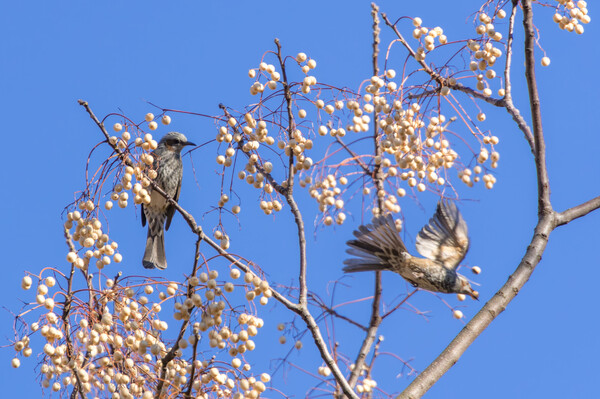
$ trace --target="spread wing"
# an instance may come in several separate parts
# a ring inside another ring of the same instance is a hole
[[[174,215],[175,207],[172,205],[168,205],[167,209],[166,210],[166,224],[165,229],[168,230],[173,216]],[[181,183],[182,179],[181,179],[178,184],[177,189],[175,195],[173,199],[177,202],[178,202],[180,194],[181,187]]]
[[[419,253],[425,257],[436,261],[450,269],[455,269],[464,258],[469,248],[469,242],[467,225],[454,202],[443,200],[439,200],[437,207],[436,212],[427,225],[422,228],[417,237],[416,242],[416,247]]]

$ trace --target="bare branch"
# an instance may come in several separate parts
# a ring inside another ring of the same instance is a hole
[[[164,385],[168,363],[176,357],[176,354],[180,347],[179,343],[183,337],[189,324],[189,317],[182,321],[177,339],[170,351],[161,359],[161,369],[159,382],[158,382],[154,398],[159,399],[161,396],[162,389]],[[196,241],[193,268],[191,276],[195,276],[197,271],[200,257],[200,245],[203,238],[199,237]],[[188,298],[190,298],[194,292],[193,287],[189,285],[186,293]],[[194,346],[194,357],[195,353],[196,344]],[[195,331],[196,336],[197,338],[197,331]],[[193,309],[189,309],[190,313]],[[190,391],[188,390],[188,395]]]
[[[373,175],[371,170],[369,168],[360,158],[358,154],[357,154],[353,151],[337,136],[335,138],[338,143],[353,157],[366,175],[371,176]]]
[[[70,316],[73,297],[72,296],[72,287],[75,265],[76,264],[72,263],[69,275],[67,279],[67,290],[66,292],[62,315],[62,319],[64,324],[65,338],[67,345],[66,355],[70,362],[73,360],[73,344],[71,336]],[[78,394],[81,399],[85,398],[82,388],[81,381],[78,372],[73,372],[76,381],[76,385],[71,393],[71,398],[74,399]],[[75,249],[68,229],[64,228],[64,234],[65,238],[71,252]]]
[[[545,162],[545,147],[542,128],[540,107],[534,68],[534,35],[531,4],[530,0],[523,0],[524,15],[523,22],[525,34],[526,75],[533,122],[533,137],[535,141],[534,155],[537,172],[538,188],[538,210],[539,218],[534,235],[520,264],[505,284],[483,307],[453,340],[448,346],[405,390],[398,398],[419,398],[427,392],[439,378],[457,362],[464,352],[487,327],[508,305],[528,280],[538,264],[547,244],[549,236],[559,221],[557,214],[552,210],[549,195],[549,182]],[[583,207],[589,212],[591,208],[600,206],[592,200],[592,204]],[[514,20],[517,1],[513,0],[513,13],[510,20]],[[507,62],[506,73],[510,73],[510,62]],[[511,21],[511,44],[513,24]],[[527,131],[522,129],[527,136]]]
[[[300,257],[299,288],[300,292],[299,297],[299,308],[292,309],[302,317],[310,331],[322,357],[332,372],[336,380],[340,385],[344,393],[351,398],[358,398],[346,380],[328,350],[327,346],[313,317],[310,313],[307,307],[307,292],[308,292],[306,280],[307,269],[306,254],[306,244],[304,223],[299,209],[293,195],[293,190],[294,174],[295,174],[293,153],[290,153],[289,170],[289,174],[287,182],[287,189],[285,196],[295,220],[298,230]],[[281,46],[279,40],[275,38],[275,43],[277,47],[277,56],[279,60],[282,71],[282,82],[284,89],[284,93],[287,105],[288,121],[288,133],[289,139],[293,139],[294,123],[292,111],[292,98],[286,73],[285,64],[281,52]]]
[[[521,2],[524,14],[523,18],[523,22],[525,34],[525,54],[526,78],[529,94],[529,100],[531,111],[533,130],[533,134],[535,142],[535,159],[537,175],[538,189],[538,212],[542,214],[551,213],[552,209],[550,199],[550,186],[547,172],[546,161],[545,143],[543,133],[542,121],[539,96],[535,74],[535,56],[534,52],[535,44],[535,34],[533,20],[533,14],[531,0],[525,0]]]
[[[512,97],[511,67],[512,65],[512,51],[514,39],[514,28],[517,10],[518,10],[518,0],[513,0],[509,22],[508,35],[506,49],[507,47],[506,62],[504,72],[505,88],[504,106],[525,136],[533,154],[535,150],[535,143],[530,129],[517,108],[514,105]]]
[[[557,226],[561,226],[570,222],[576,219],[586,215],[591,212],[599,208],[600,208],[600,196],[599,196],[579,205],[566,210],[556,215],[556,220]]]
[[[358,396],[345,378],[334,359],[332,357],[327,349],[327,347],[319,328],[309,311],[304,307],[299,314],[307,326],[313,337],[321,356],[331,370],[334,377],[340,386],[344,394],[348,397],[354,399],[358,399]]]
[[[306,244],[304,223],[299,209],[293,196],[293,188],[295,171],[294,162],[294,154],[290,151],[289,164],[289,173],[287,181],[287,190],[285,194],[285,198],[289,205],[297,226],[299,243],[300,259],[299,284],[300,293],[299,296],[299,303],[305,308],[307,304],[307,289],[306,276],[307,272],[306,249]],[[295,126],[292,110],[292,96],[289,87],[285,65],[281,51],[281,45],[278,39],[274,39],[277,47],[277,54],[282,72],[282,82],[284,89],[284,93],[287,106],[288,122],[288,138],[292,140]]]
[[[503,106],[503,99],[498,99],[491,97],[487,97],[480,93],[459,83],[454,84],[450,84],[449,80],[443,77],[435,71],[423,60],[417,58],[415,52],[394,24],[392,24],[385,13],[380,13],[384,21],[394,32],[400,41],[408,51],[410,56],[418,62],[426,73],[442,87],[446,86],[454,90],[460,91],[491,104],[495,106]]]
[[[378,328],[382,320],[380,313],[380,309],[382,290],[382,282],[381,271],[375,271],[375,277],[374,294],[371,309],[371,315],[366,335],[354,363],[354,367],[348,379],[350,386],[354,388],[364,364],[367,356],[376,338]],[[380,38],[379,37],[380,31],[378,14],[379,8],[375,3],[371,3],[373,23],[373,53],[372,57],[373,69],[373,76],[379,75],[378,59]],[[381,169],[381,164],[375,163],[372,176],[378,192],[384,189],[383,180],[383,173]],[[373,121],[375,156],[381,156],[382,150],[379,140],[378,131],[378,119],[376,116]],[[379,212],[383,212],[383,198],[377,195]]]
[[[556,226],[555,213],[545,214],[539,221],[535,229],[534,235],[523,258],[515,271],[504,285],[482,308],[467,324],[445,349],[397,398],[402,399],[415,399],[423,396],[460,358],[465,351],[499,314],[503,312],[508,304],[513,300],[532,274],[539,262],[548,242],[549,235]]]

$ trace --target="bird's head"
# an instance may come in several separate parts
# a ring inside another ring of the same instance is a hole
[[[472,289],[472,288],[469,282],[464,276],[458,275],[458,277],[456,281],[456,293],[458,293],[468,295],[473,298],[473,299],[478,300],[479,296],[479,292]]]
[[[185,135],[181,133],[177,132],[169,132],[160,140],[159,145],[165,148],[170,151],[173,151],[177,153],[180,153],[182,149],[186,146],[191,145],[196,145],[193,143],[188,141]]]

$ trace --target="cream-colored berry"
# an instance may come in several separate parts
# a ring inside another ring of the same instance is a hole
[[[226,236],[224,236],[220,241],[220,246],[223,250],[227,250],[230,246],[230,242],[228,237]]]
[[[158,128],[158,124],[154,121],[153,121],[148,124],[148,128],[151,130],[156,130]]]
[[[462,311],[458,310],[454,310],[453,313],[453,317],[457,319],[459,319],[463,318],[464,315],[463,315]]]
[[[41,295],[46,295],[48,292],[48,287],[44,284],[39,284],[37,288],[37,293]]]
[[[230,277],[233,279],[237,279],[239,278],[241,274],[240,270],[236,268],[232,268],[230,272]]]
[[[115,123],[113,126],[113,130],[116,132],[120,132],[123,128],[123,126],[119,123]]]
[[[481,272],[481,268],[477,266],[473,266],[471,269],[474,274],[480,274]]]
[[[551,61],[549,57],[546,56],[541,59],[541,65],[544,66],[549,66]]]
[[[167,115],[164,115],[161,119],[162,124],[165,125],[169,125],[171,122],[171,117]]]
[[[28,289],[31,287],[32,283],[32,278],[29,276],[24,276],[22,280],[22,284],[21,285],[23,289]],[[70,263],[72,263],[71,261]]]
[[[145,120],[148,122],[150,122],[154,120],[154,114],[152,113],[147,113],[145,116]]]

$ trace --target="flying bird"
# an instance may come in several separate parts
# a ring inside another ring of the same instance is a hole
[[[372,224],[362,225],[354,232],[355,240],[347,241],[347,253],[357,257],[345,260],[344,272],[378,271],[389,270],[399,274],[414,286],[422,289],[436,292],[466,294],[477,300],[479,293],[473,289],[467,279],[456,272],[456,268],[464,258],[469,248],[469,242],[467,226],[455,203],[445,200],[440,200],[434,215],[418,234],[416,241],[416,249],[424,258],[412,256],[406,248],[398,233],[392,215],[374,217]]]
[[[146,245],[142,263],[145,268],[150,269],[154,268],[163,269],[167,267],[164,245],[164,230],[169,228],[175,209],[163,196],[149,187],[151,202],[147,205],[142,205],[142,227],[148,222],[148,232]],[[180,195],[183,168],[181,154],[182,149],[186,146],[195,144],[188,141],[183,134],[176,132],[169,132],[160,140],[156,150],[152,153],[154,157],[153,168],[157,173],[155,183],[167,194],[177,202]]]

